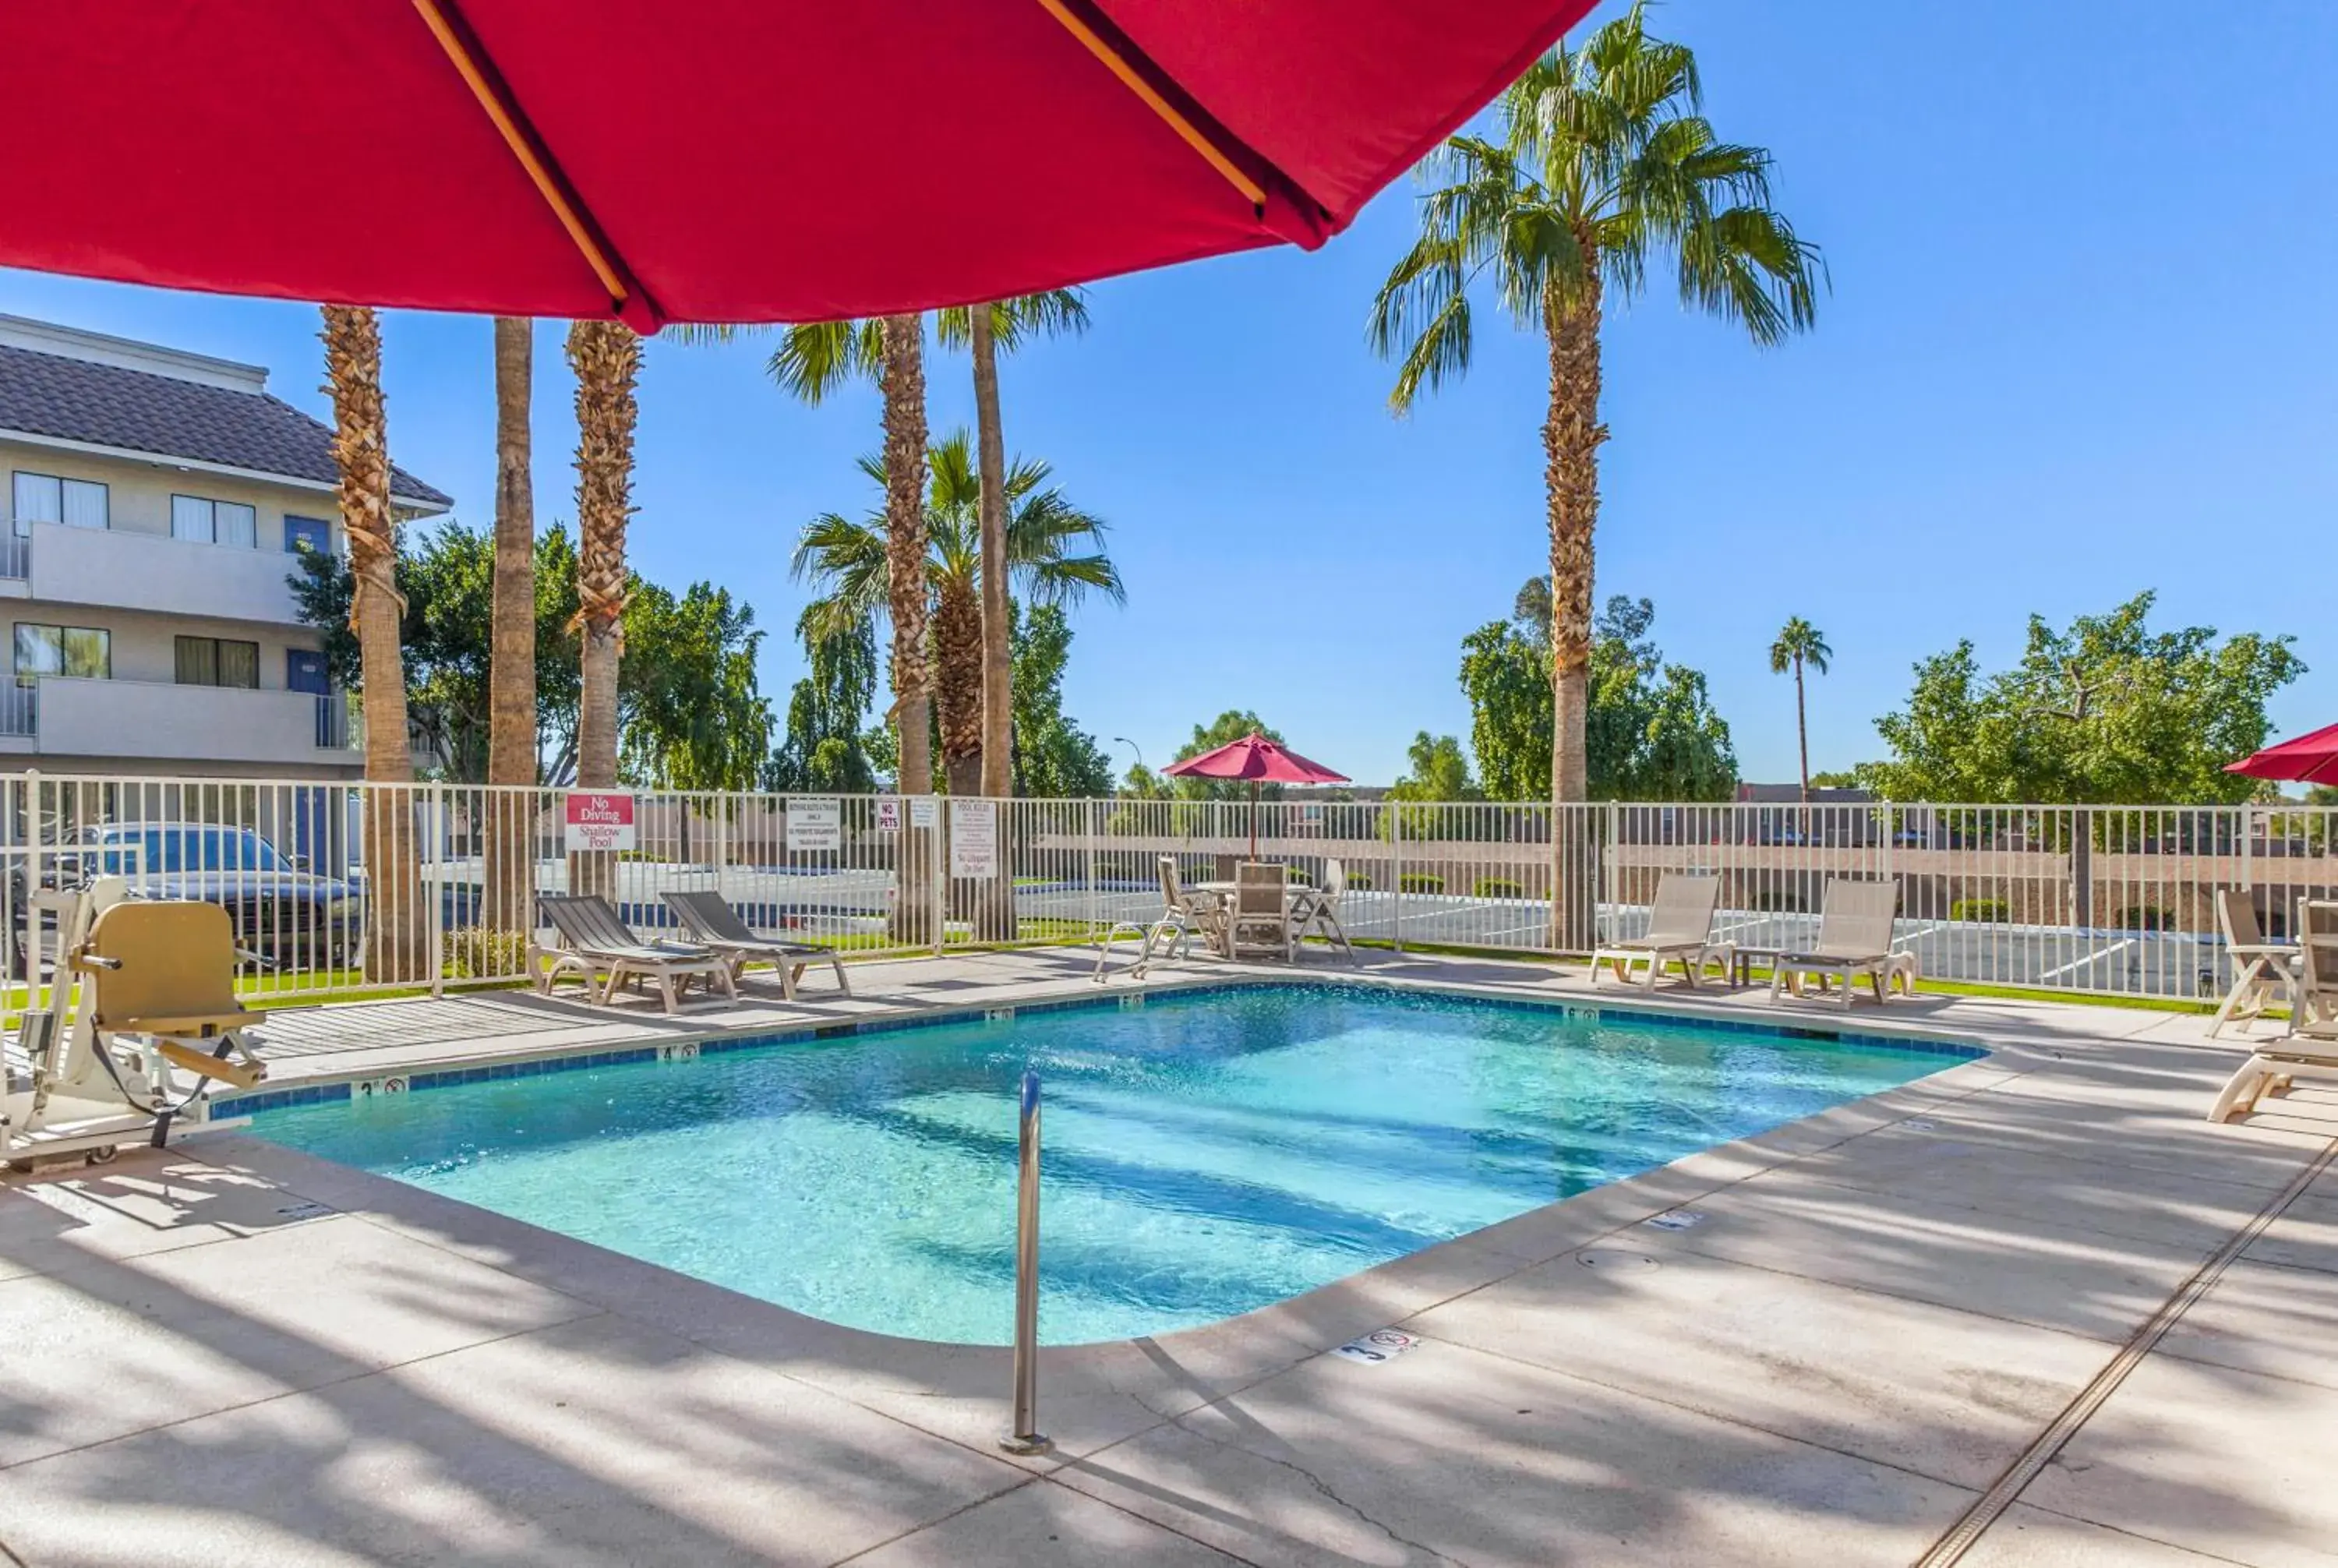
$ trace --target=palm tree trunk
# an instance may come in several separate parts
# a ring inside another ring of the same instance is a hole
[[[1802,656],[1798,652],[1794,658],[1794,671],[1796,688],[1798,737],[1800,768],[1800,799],[1807,807],[1810,791],[1810,771],[1808,766],[1806,717],[1803,674]]]
[[[899,793],[914,796],[931,793],[932,760],[927,642],[928,597],[926,505],[928,435],[922,354],[924,321],[915,313],[884,318],[882,377],[889,617],[892,629],[890,676],[899,763]],[[899,940],[928,942],[939,929],[931,895],[938,833],[904,827],[896,916]]]
[[[640,346],[631,329],[614,321],[575,321],[568,335],[567,354],[576,377],[578,564],[581,692],[580,697],[577,784],[584,789],[611,789],[617,783],[619,673],[627,582],[624,534],[631,513],[630,491]],[[572,888],[606,894],[614,888],[614,861],[605,853],[572,858]]]
[[[944,583],[934,603],[929,633],[931,651],[930,667],[947,789],[953,797],[988,794],[982,779],[988,762],[985,750],[985,628],[973,584],[953,579]]]
[[[1012,794],[1012,689],[1007,552],[1004,449],[995,345],[988,306],[978,306],[969,312],[977,433],[977,454],[981,492],[979,524],[982,650],[980,792],[996,799]]]
[[[1549,347],[1550,401],[1544,434],[1548,516],[1554,715],[1551,780],[1553,809],[1552,945],[1564,952],[1593,946],[1597,846],[1584,803],[1587,789],[1586,726],[1594,575],[1594,534],[1598,506],[1597,449],[1607,435],[1597,415],[1601,386],[1601,303],[1596,248],[1583,240],[1588,282],[1581,299],[1565,303],[1554,289],[1545,292],[1544,315]]]
[[[497,317],[493,326],[496,406],[496,481],[492,589],[489,744],[486,776],[489,785],[533,787],[538,779],[531,416],[533,325],[531,318]],[[496,931],[523,931],[532,926],[534,795],[490,790],[486,799],[484,925]]]
[[[351,618],[359,643],[363,694],[367,789],[361,838],[370,895],[366,926],[364,971],[368,982],[408,982],[424,977],[430,964],[416,828],[400,627],[404,603],[396,586],[396,527],[390,510],[385,408],[380,387],[380,338],[377,316],[369,308],[325,306],[322,312],[327,372],[336,418],[331,447],[339,475],[339,500],[350,554],[354,589]]]

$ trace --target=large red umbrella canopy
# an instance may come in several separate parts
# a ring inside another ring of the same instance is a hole
[[[1277,741],[1254,732],[1189,760],[1167,765],[1163,771],[1171,776],[1250,781],[1251,785],[1250,853],[1252,860],[1257,859],[1257,801],[1260,783],[1336,784],[1351,781],[1341,774],[1292,752]]]
[[[28,2],[0,6],[0,60],[7,60],[5,181],[11,220],[0,224],[0,265],[188,289],[329,301],[578,318],[616,314],[643,332],[672,320],[801,322],[983,301],[1282,240],[1316,247],[1550,46],[1591,0],[112,0],[98,5]]]
[[[2338,783],[2338,723],[2261,750],[2225,768],[2226,772],[2274,780]]]
[[[1167,765],[1164,770],[1169,776],[1304,784],[1333,784],[1350,782],[1347,777],[1296,754],[1277,741],[1254,732],[1192,759]]]

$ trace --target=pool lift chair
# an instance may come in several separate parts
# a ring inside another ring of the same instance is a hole
[[[250,1090],[266,1076],[247,1033],[261,1015],[242,1008],[232,989],[236,964],[254,957],[235,948],[227,911],[208,902],[132,899],[123,877],[100,877],[82,891],[36,893],[26,919],[29,976],[38,977],[41,911],[55,914],[58,954],[45,1007],[35,1007],[36,988],[7,1054],[5,1099],[0,1099],[0,1158],[21,1169],[64,1155],[81,1154],[93,1163],[110,1159],[121,1144],[141,1142],[160,1149],[187,1131],[242,1124],[212,1117],[209,1096],[219,1084]]]

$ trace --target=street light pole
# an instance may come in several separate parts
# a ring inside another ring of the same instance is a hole
[[[1134,740],[1125,737],[1115,737],[1115,743],[1129,745],[1135,759],[1135,769],[1142,772],[1144,769],[1141,750]]]

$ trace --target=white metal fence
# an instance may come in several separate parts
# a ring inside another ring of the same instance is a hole
[[[1809,946],[1829,877],[1890,878],[1900,887],[1899,939],[1933,979],[2183,999],[2215,995],[2229,975],[2212,903],[2217,888],[2249,888],[2267,934],[2285,934],[2299,898],[2338,897],[2338,808],[2294,807],[1747,806],[1334,802],[1208,800],[990,800],[638,792],[631,848],[571,851],[561,789],[22,774],[0,777],[0,918],[9,936],[0,964],[11,990],[47,976],[26,973],[28,893],[119,873],[147,896],[205,898],[229,908],[252,962],[244,985],[264,997],[518,979],[538,891],[601,890],[637,928],[667,926],[663,890],[719,890],[758,928],[877,956],[1006,943],[1086,943],[1118,921],[1148,921],[1161,909],[1157,862],[1170,856],[1187,882],[1227,878],[1252,849],[1314,882],[1341,874],[1343,925],[1359,942],[1530,953],[1582,952],[1598,936],[1634,935],[1665,870],[1720,877],[1718,936],[1755,950]]]

